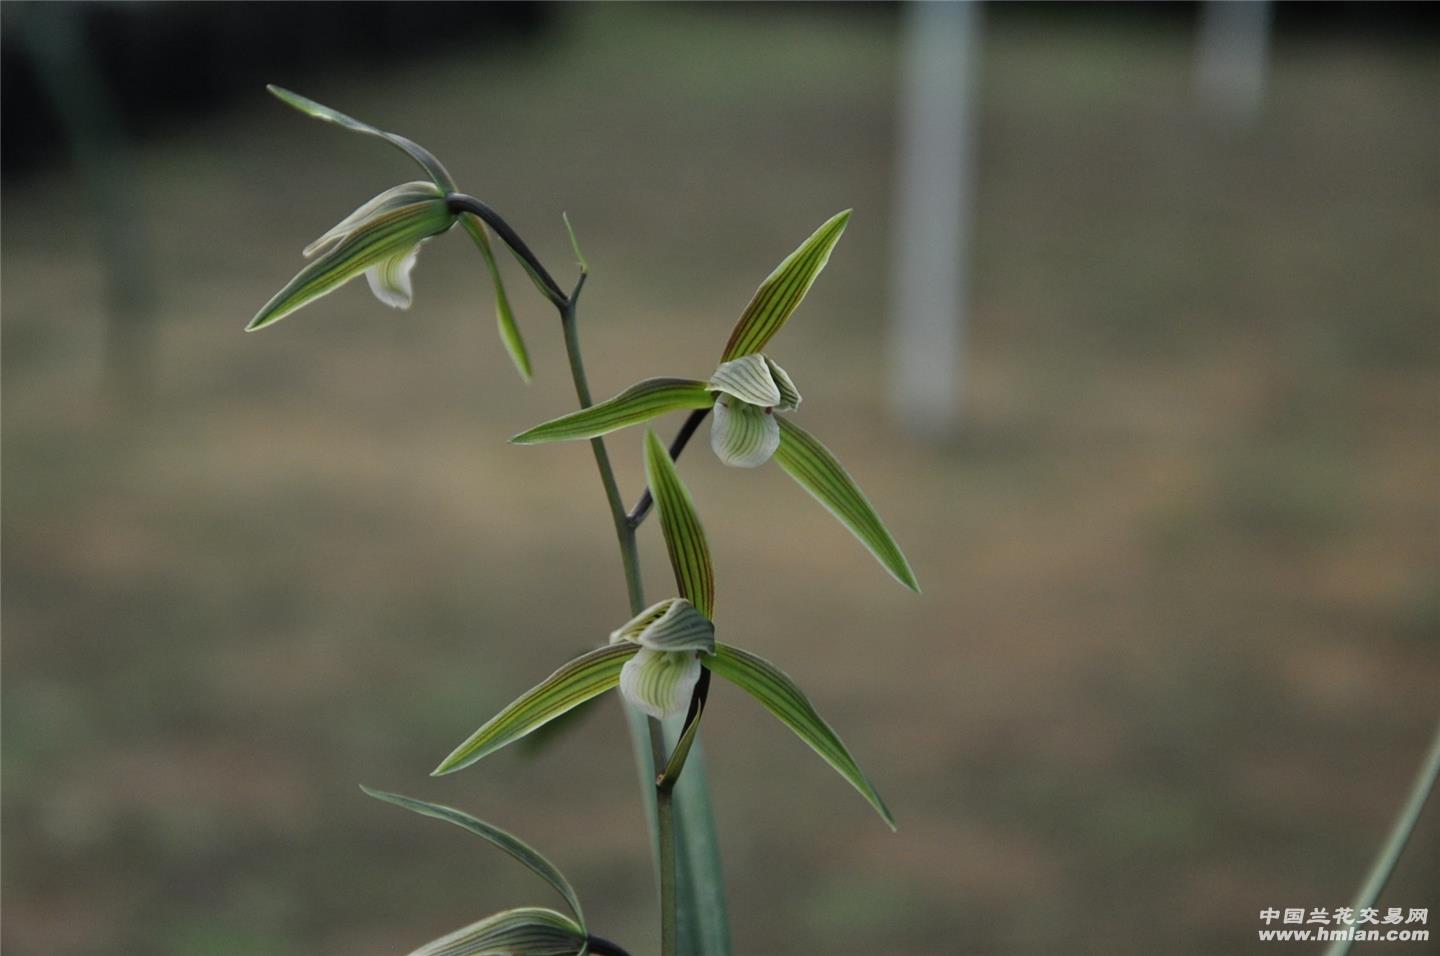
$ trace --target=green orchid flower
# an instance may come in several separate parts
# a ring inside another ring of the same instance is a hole
[[[705,534],[690,494],[678,475],[671,457],[652,431],[646,434],[645,464],[648,483],[656,503],[679,595],[645,609],[612,633],[608,644],[573,659],[500,711],[446,757],[434,773],[439,776],[467,767],[591,699],[618,687],[623,697],[654,718],[666,719],[688,714],[685,726],[658,783],[672,787],[698,731],[711,673],[724,678],[750,694],[841,774],[894,829],[893,815],[833,729],[820,716],[790,676],[761,657],[714,639],[714,574]]]
[[[470,234],[482,256],[494,289],[499,335],[521,377],[528,382],[532,374],[531,363],[508,300],[485,224],[472,212],[457,208],[453,201],[457,194],[455,180],[432,153],[405,137],[379,129],[305,97],[272,85],[267,88],[277,98],[307,115],[386,142],[404,152],[422,168],[430,179],[394,186],[365,203],[304,250],[305,257],[316,257],[259,311],[246,327],[246,332],[263,329],[363,274],[380,302],[406,310],[414,299],[410,277],[420,246],[459,223]],[[548,296],[552,292],[542,286],[540,290]],[[530,275],[540,285],[539,276]]]
[[[367,202],[303,250],[304,257],[318,256],[262,307],[245,329],[251,332],[271,325],[313,301],[332,292],[363,273],[373,293],[385,305],[408,310],[413,298],[410,274],[423,243],[449,230],[459,218],[448,209],[444,196],[433,182],[417,181],[395,186]]]
[[[797,410],[802,398],[788,373],[762,350],[787,322],[827,262],[849,219],[849,209],[830,218],[763,281],[737,322],[721,356],[721,363],[708,380],[652,377],[592,407],[548,421],[511,438],[512,443],[530,444],[595,438],[678,409],[701,415],[712,412],[711,445],[718,458],[729,466],[753,468],[774,459],[780,467],[836,517],[900,583],[918,592],[919,586],[907,559],[853,478],[821,442],[783,414]]]

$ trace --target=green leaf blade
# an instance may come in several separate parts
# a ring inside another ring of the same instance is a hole
[[[827,509],[865,546],[897,581],[917,593],[921,590],[907,559],[866,497],[853,479],[828,449],[810,434],[784,417],[778,417],[781,439],[774,458],[780,467]]]
[[[843,233],[852,210],[847,209],[830,218],[782,262],[758,288],[732,331],[722,356],[722,363],[761,351],[791,316],[828,262],[831,253]]]
[[[608,400],[579,411],[551,420],[512,437],[510,441],[517,444],[532,444],[595,438],[675,410],[707,408],[713,404],[714,396],[702,381],[671,378],[655,378],[640,382]]]
[[[457,747],[432,773],[437,776],[457,771],[500,749],[584,702],[617,686],[624,663],[641,649],[639,644],[623,641],[597,649],[572,660],[510,704]]]
[[[714,571],[706,537],[689,491],[681,480],[669,453],[653,431],[647,431],[645,447],[645,468],[647,480],[657,507],[664,537],[679,591],[705,618],[713,620],[715,594]]]
[[[293,108],[311,117],[340,126],[345,129],[384,140],[403,152],[420,165],[442,191],[447,193],[457,191],[455,182],[443,165],[432,153],[405,137],[377,128],[287,89],[271,84],[266,89],[274,96]]]
[[[717,643],[716,654],[702,658],[702,662],[714,673],[741,687],[794,732],[857,790],[894,831],[896,827],[893,815],[832,728],[820,717],[804,694],[786,674],[763,658],[733,646]]]
[[[569,918],[553,910],[535,907],[521,907],[500,912],[433,941],[413,951],[409,956],[574,956],[585,951],[588,944],[588,935]]]
[[[484,839],[507,853],[553,887],[569,905],[579,926],[583,929],[585,922],[578,897],[573,887],[556,866],[536,850],[514,835],[457,809],[397,794],[374,789],[361,785],[362,791],[373,798],[398,806],[421,815],[448,822]]]

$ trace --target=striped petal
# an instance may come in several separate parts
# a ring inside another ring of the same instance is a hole
[[[782,398],[782,393],[763,355],[753,354],[720,364],[708,383],[711,388],[753,405],[764,407],[778,406]]]
[[[482,726],[444,760],[431,775],[443,775],[466,767],[487,755],[521,738],[576,707],[616,686],[624,662],[642,649],[630,642],[622,642],[597,649],[572,660],[514,701]]]
[[[920,589],[907,559],[859,486],[829,450],[813,436],[788,419],[779,422],[781,441],[775,458],[780,467],[827,509],[869,550],[889,573],[905,586],[918,593]]]
[[[634,641],[649,649],[664,651],[702,651],[713,654],[715,644],[713,623],[696,609],[691,602],[682,598],[671,598],[654,605],[611,634],[611,643],[626,640]]]
[[[673,460],[653,431],[647,430],[645,442],[645,474],[657,507],[669,558],[680,595],[695,606],[697,612],[713,620],[715,595],[714,571],[706,537],[691,495],[679,475]]]
[[[848,221],[850,210],[845,210],[828,220],[782,262],[758,288],[733,330],[721,359],[726,361],[761,351],[785,323],[798,306],[826,264]]]
[[[304,248],[303,255],[308,258],[331,249],[367,220],[372,217],[414,202],[440,197],[441,193],[435,185],[427,181],[414,181],[393,187],[376,196],[358,208],[321,236]]]
[[[688,707],[692,691],[699,679],[701,670],[700,659],[692,652],[671,652],[643,648],[622,667],[620,674],[620,690],[624,697],[652,718],[666,719],[683,715]]]
[[[445,232],[457,221],[438,194],[376,213],[355,227],[340,241],[327,244],[325,252],[307,265],[259,311],[247,326],[245,331],[254,331],[272,324],[307,304],[330,293],[352,279],[376,266],[385,266],[390,260],[413,253],[421,241]],[[399,279],[398,263],[388,265],[393,279]]]
[[[595,438],[675,410],[705,408],[716,401],[705,382],[684,379],[656,378],[640,382],[608,400],[570,414],[545,422],[511,438],[510,443],[529,444]]]
[[[410,274],[417,260],[419,249],[418,243],[415,247],[386,259],[366,271],[366,276],[370,289],[381,302],[394,308],[408,309],[414,300]]]
[[[714,451],[725,464],[738,467],[756,467],[768,461],[779,446],[780,440],[779,426],[774,415],[767,409],[731,398],[725,398],[716,402],[711,430],[711,440]]]
[[[772,360],[766,357],[765,361],[772,378],[780,394],[780,399],[775,407],[781,411],[791,411],[797,409],[802,399],[800,394],[786,371]]]
[[[288,105],[314,118],[337,125],[348,130],[381,139],[404,152],[425,170],[440,189],[450,193],[456,189],[454,181],[445,168],[435,156],[406,137],[379,129],[301,95],[272,84],[266,87],[270,93]]]
[[[433,941],[412,952],[409,956],[573,956],[587,950],[587,935],[575,922],[562,914],[546,908],[522,907],[500,912]]]

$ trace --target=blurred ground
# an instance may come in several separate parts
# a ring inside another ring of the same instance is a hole
[[[739,953],[1230,953],[1250,950],[1260,908],[1346,904],[1408,785],[1434,721],[1440,677],[1436,472],[1440,472],[1436,60],[1426,49],[1322,41],[1278,48],[1263,126],[1248,134],[1209,128],[1191,105],[1189,34],[997,20],[986,37],[970,426],[951,448],[918,447],[894,431],[879,401],[897,34],[891,18],[609,6],[571,10],[553,43],[518,54],[334,79],[304,92],[430,145],[468,189],[504,211],[559,274],[570,259],[558,213],[569,211],[593,270],[582,318],[594,388],[606,395],[646,374],[706,374],[754,284],[820,220],[848,205],[857,213],[826,274],[772,350],[807,396],[802,417],[855,471],[907,550],[927,591],[912,598],[777,470],[726,471],[700,446],[683,462],[717,551],[722,634],[775,660],[800,680],[886,794],[902,825],[892,836],[824,765],[740,694],[719,688],[705,725]],[[480,264],[459,237],[426,248],[411,313],[391,314],[355,285],[256,337],[239,330],[300,264],[299,248],[366,197],[415,172],[387,148],[292,115],[256,90],[252,107],[143,147],[140,182],[162,281],[149,400],[122,406],[100,396],[100,272],[82,194],[60,174],[4,193],[4,943],[10,955],[396,953],[507,904],[551,903],[543,886],[485,846],[359,795],[358,781],[457,804],[533,840],[573,877],[598,932],[650,949],[651,877],[626,740],[612,701],[539,756],[508,753],[442,781],[425,773],[494,709],[627,616],[607,518],[585,447],[509,448],[503,438],[572,404],[553,317],[513,269],[511,287],[537,361],[537,382],[519,387],[496,340]],[[1432,806],[1385,901],[1440,912],[1440,817]],[[630,495],[639,487],[639,433],[612,442]],[[646,528],[651,593],[667,589],[657,531]]]

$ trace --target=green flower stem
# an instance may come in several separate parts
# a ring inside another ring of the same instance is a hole
[[[1410,793],[1362,887],[1353,905],[1355,913],[1374,906],[1390,877],[1405,847],[1440,774],[1440,726],[1437,726],[1436,733],[1411,789]],[[1325,956],[1344,956],[1349,952],[1352,940],[1336,940],[1326,951]]]
[[[678,952],[676,901],[676,854],[672,791],[655,786],[656,768],[666,766],[666,748],[661,722],[652,718],[644,719],[650,750],[647,763],[643,743],[637,731],[637,714],[632,714],[630,724],[647,804],[653,802],[661,904],[661,956],[675,956]],[[625,575],[628,596],[632,615],[644,610],[645,602],[634,527],[629,523],[603,438],[596,437],[590,443],[612,517]],[[582,408],[590,407],[593,403],[584,366],[576,319],[578,297],[587,275],[582,272],[574,290],[559,307],[567,356],[578,401]],[[627,713],[634,709],[627,705]]]
[[[687,764],[690,769],[675,791],[657,786],[657,769],[666,766],[669,749],[664,726],[627,704],[625,712],[651,832],[652,846],[657,862],[662,914],[662,956],[678,956],[680,939],[684,936],[686,956],[728,956],[730,951],[724,885],[702,756],[697,741]],[[450,210],[477,215],[511,249],[542,293],[553,303],[560,315],[565,348],[577,399],[582,409],[593,406],[578,334],[577,305],[587,274],[584,264],[574,290],[567,296],[521,238],[497,212],[475,198],[453,192],[446,197]],[[592,451],[613,521],[632,615],[646,607],[635,532],[648,510],[648,490],[633,514],[626,513],[603,438],[591,439]],[[672,459],[678,456],[705,416],[702,409],[690,415],[670,449]],[[681,921],[678,898],[684,889],[686,917]],[[677,859],[682,859],[686,883],[679,885]],[[681,811],[676,813],[675,792],[681,793]]]
[[[710,408],[694,409],[682,426],[669,448],[669,454],[673,462],[677,461],[692,436],[709,413]],[[638,528],[648,515],[653,505],[653,496],[648,486],[627,516],[627,523],[632,530]]]
[[[542,293],[563,313],[567,305],[573,309],[573,299],[579,290],[579,286],[568,298],[554,279],[515,231],[496,211],[480,200],[462,193],[450,192],[445,196],[447,207],[453,214],[469,213],[478,217],[493,229],[502,241],[510,248]],[[582,271],[581,284],[585,277]]]

